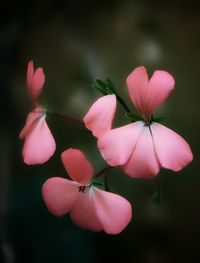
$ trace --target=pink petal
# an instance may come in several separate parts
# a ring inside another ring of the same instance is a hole
[[[39,107],[38,107],[33,111],[28,114],[27,119],[25,125],[21,131],[19,135],[20,140],[21,139],[24,139],[26,137],[30,130],[32,126],[43,114],[42,109]]]
[[[123,171],[129,175],[130,176],[136,178],[152,179],[159,171],[160,166],[159,166],[154,149],[152,136],[150,130],[148,126],[144,126],[137,142],[137,144],[133,153],[131,157],[127,163],[123,166],[122,167]]]
[[[45,116],[42,116],[33,124],[29,132],[26,136],[24,145],[23,149],[23,153],[24,161],[27,164],[40,164],[44,163],[49,160],[50,157],[54,154],[56,147],[55,141],[47,124],[45,118]]]
[[[170,94],[174,87],[175,82],[173,78],[168,72],[159,70],[155,71],[149,82],[144,102],[145,114],[148,116],[152,115],[152,114],[162,103],[166,101],[166,100]]]
[[[122,165],[126,163],[130,157],[133,152],[140,133],[143,126],[143,122],[135,122],[119,128],[113,129],[109,131],[99,138],[98,143],[98,147],[103,157],[107,162],[109,164],[113,166]]]
[[[33,61],[29,61],[27,69],[27,87],[29,95],[34,104],[36,104],[36,100],[41,93],[43,85],[44,85],[45,80],[45,76],[42,68],[37,68],[37,69],[34,73],[34,68]]]
[[[124,198],[116,194],[115,194],[98,189],[94,187],[93,190],[93,194],[95,210],[98,218],[103,227],[103,229],[106,233],[111,234],[117,234],[119,233],[127,226],[130,221],[132,217],[132,209],[130,203]]]
[[[127,79],[127,83],[129,94],[135,106],[142,115],[147,116],[151,116],[154,111],[167,99],[174,87],[175,82],[172,76],[168,72],[159,70],[154,72],[153,76],[151,78],[148,83],[148,76],[145,68],[143,66],[137,68],[129,75]]]
[[[162,167],[173,170],[174,171],[178,171],[180,170],[191,162],[193,158],[193,155],[190,148],[188,144],[183,138],[173,131],[162,125],[157,123],[153,123],[151,126],[155,150],[159,161],[162,166]]]
[[[142,67],[138,67],[128,76],[126,81],[127,83],[129,95],[133,103],[137,109],[140,113],[140,114],[145,115],[144,108],[145,105],[144,102],[145,95],[148,83],[148,76],[145,67],[141,66]]]
[[[79,184],[73,181],[69,180],[59,177],[49,178],[43,185],[42,190],[42,195],[45,203],[49,211],[56,216],[62,216],[72,210],[73,206],[74,206],[76,201],[79,194]]]
[[[112,95],[107,95],[102,97],[95,102],[91,107],[88,112],[85,116],[83,120],[87,129],[91,130],[94,136],[98,138],[106,132],[111,129],[114,116],[116,109],[116,97],[113,93]]]
[[[71,148],[66,150],[61,154],[61,156],[62,162],[67,172],[72,179],[82,184],[88,184],[90,181],[93,175],[93,167],[85,157],[83,153],[79,150]]]
[[[43,72],[43,69],[41,68],[37,68],[37,69],[34,74],[32,79],[32,83],[30,91],[30,95],[33,102],[38,98],[41,93],[45,80],[45,76]]]
[[[27,68],[27,84],[28,92],[31,92],[32,82],[32,80],[34,72],[34,67],[32,59],[31,61],[29,61]]]
[[[92,231],[101,231],[103,227],[102,226],[96,214],[95,207],[94,209],[93,194],[93,188],[91,187],[89,188],[87,188],[84,193],[80,192],[77,200],[75,205],[72,210],[70,214],[71,217],[74,222],[81,227],[84,228],[88,229]]]

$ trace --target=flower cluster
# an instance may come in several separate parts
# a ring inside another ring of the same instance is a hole
[[[90,108],[83,119],[85,125],[97,139],[97,146],[102,156],[111,167],[119,166],[125,174],[135,178],[152,179],[158,174],[161,167],[175,171],[179,171],[191,162],[193,158],[191,150],[187,142],[179,135],[170,129],[161,124],[153,115],[159,106],[164,103],[174,88],[175,82],[173,78],[168,72],[159,70],[154,72],[153,76],[149,80],[145,67],[141,66],[136,68],[127,78],[127,84],[129,95],[133,103],[139,114],[136,121],[129,109],[118,93],[110,80],[106,84],[99,80],[100,90],[104,95],[95,102]],[[54,177],[47,180],[44,184],[42,190],[42,195],[48,210],[56,216],[62,216],[68,212],[74,222],[81,227],[94,231],[99,231],[103,230],[109,234],[118,234],[127,226],[132,217],[132,208],[130,203],[124,198],[114,193],[102,189],[95,180],[92,166],[81,151],[77,149],[70,148],[61,153],[61,159],[65,169],[71,179],[65,179],[61,177]],[[34,107],[33,111],[29,113],[25,125],[20,134],[20,138],[25,140],[23,148],[23,159],[26,164],[41,164],[47,162],[54,153],[56,148],[56,144],[46,121],[46,112],[48,111],[39,104],[38,99],[40,95],[45,81],[45,77],[42,68],[38,68],[35,72],[32,60],[28,63],[27,76],[27,87],[30,98]],[[126,114],[132,122],[122,127],[112,128],[117,105],[118,100],[126,110]],[[101,175],[105,169],[103,170],[96,174]]]
[[[185,140],[173,131],[153,120],[152,116],[155,110],[167,99],[174,87],[174,79],[170,74],[164,71],[155,71],[150,80],[144,67],[138,67],[128,76],[127,81],[128,91],[131,99],[138,112],[143,116],[143,120],[132,123],[119,128],[111,129],[112,123],[116,109],[116,95],[107,95],[101,98],[94,103],[84,118],[85,125],[98,139],[98,147],[103,157],[110,166],[120,166],[125,173],[132,177],[139,178],[149,179],[157,175],[161,167],[176,171],[180,170],[192,161],[193,156],[189,146]]]
[[[44,200],[50,212],[57,216],[61,216],[69,212],[73,221],[80,226],[94,231],[99,231],[103,230],[109,234],[116,234],[121,232],[127,225],[130,221],[132,216],[132,209],[130,203],[121,196],[96,188],[92,182],[93,173],[93,169],[90,163],[85,158],[82,152],[79,150],[70,148],[65,151],[60,155],[65,168],[72,180],[65,179],[60,177],[51,178],[46,181],[43,186],[42,192]]]

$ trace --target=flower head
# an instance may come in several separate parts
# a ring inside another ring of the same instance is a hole
[[[98,133],[99,125],[96,125],[103,116],[114,116],[115,110],[115,105],[110,103],[111,99],[114,100],[115,95],[108,95],[101,98],[101,103],[102,111],[96,109],[99,100],[94,103],[84,118],[85,125],[88,129],[92,130],[93,134],[98,138],[98,147],[104,159],[112,166],[121,166],[124,172],[132,177],[149,179],[157,175],[161,167],[176,171],[180,170],[192,161],[193,157],[192,153],[188,144],[181,136],[164,126],[151,120],[151,116],[156,109],[167,99],[174,87],[174,79],[168,72],[159,70],[155,72],[149,81],[145,67],[138,67],[127,77],[127,83],[129,94],[133,103],[141,115],[145,117],[148,121],[138,121],[119,128],[105,130],[105,132]],[[103,125],[109,127],[112,123],[110,118],[106,117]]]
[[[55,141],[47,124],[46,119],[46,114],[41,107],[37,106],[33,111],[29,113],[25,125],[21,131],[19,136],[20,138],[25,140],[22,153],[23,155],[24,162],[29,165],[34,164],[40,164],[44,163],[49,160],[50,157],[54,154],[56,147]]]
[[[70,148],[61,154],[62,163],[72,180],[70,180],[59,177],[50,178],[44,183],[42,191],[42,196],[49,211],[56,216],[62,216],[68,212],[74,222],[81,227],[94,231],[99,231],[103,230],[109,234],[118,234],[125,228],[130,221],[132,216],[132,211],[130,203],[127,200],[120,196],[97,188],[92,184],[93,168],[80,150]]]
[[[38,68],[34,71],[33,61],[29,61],[27,69],[27,89],[35,109],[31,112],[28,115],[25,125],[21,131],[19,137],[25,140],[22,153],[25,164],[40,164],[44,163],[49,160],[49,159],[54,153],[56,148],[56,144],[54,139],[48,126],[46,120],[46,111],[39,104],[37,100],[42,90],[45,79],[45,76],[42,68]]]

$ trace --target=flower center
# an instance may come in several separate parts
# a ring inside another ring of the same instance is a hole
[[[79,191],[80,192],[85,193],[86,187],[87,186],[80,186],[78,187]]]
[[[145,126],[149,126],[151,124],[153,117],[154,116],[145,116],[143,117]]]

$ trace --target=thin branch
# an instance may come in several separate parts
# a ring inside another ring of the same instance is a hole
[[[56,110],[54,110],[50,113],[54,115],[65,119],[79,124],[84,125],[84,122],[80,120],[66,114],[58,111]]]
[[[110,191],[109,182],[108,181],[109,173],[106,173],[104,177],[104,186],[106,191]]]
[[[114,167],[108,166],[107,166],[97,172],[94,176],[94,177],[98,177],[107,172]]]
[[[125,101],[124,101],[120,95],[115,96],[117,97],[118,102],[119,102],[126,112],[126,113],[130,113],[131,112],[128,106]]]

